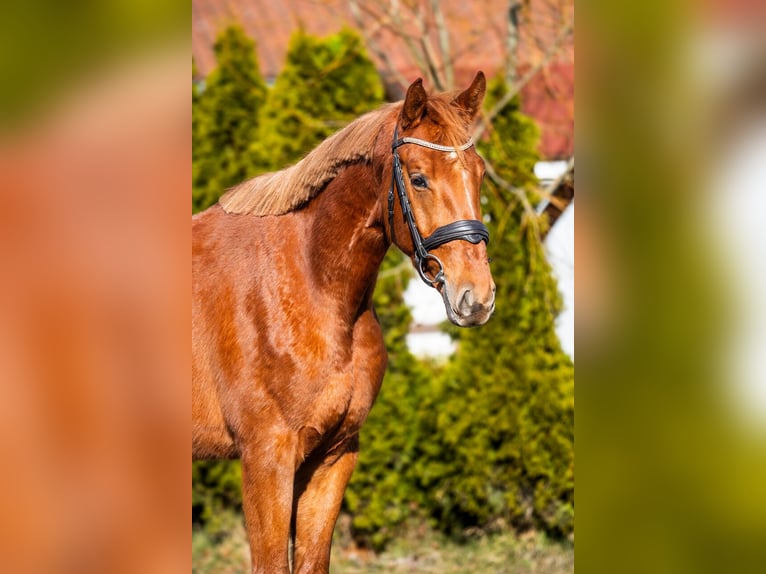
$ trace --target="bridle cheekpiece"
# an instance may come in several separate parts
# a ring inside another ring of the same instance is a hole
[[[401,162],[397,149],[403,144],[413,144],[443,152],[454,152],[463,151],[474,145],[472,139],[457,147],[439,145],[420,139],[409,137],[398,138],[398,125],[394,131],[392,147],[393,160],[392,181],[388,196],[388,211],[391,239],[394,240],[394,188],[396,188],[404,220],[408,227],[412,239],[416,268],[421,278],[425,283],[434,288],[445,282],[444,267],[439,258],[429,252],[446,243],[456,240],[464,240],[477,245],[481,240],[488,244],[489,240],[489,232],[486,226],[479,220],[459,220],[437,228],[429,237],[423,238],[416,225],[411,205],[407,196]],[[439,268],[433,279],[429,278],[424,267],[429,261],[435,262]]]

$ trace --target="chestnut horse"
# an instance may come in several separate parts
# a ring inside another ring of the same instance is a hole
[[[450,320],[460,326],[482,325],[494,310],[495,287],[489,270],[486,247],[488,233],[480,218],[480,187],[485,168],[468,135],[487,88],[481,71],[468,88],[460,93],[427,95],[419,79],[409,87],[404,102],[390,104],[358,118],[291,167],[244,182],[225,193],[217,204],[192,218],[193,298],[192,319],[193,425],[193,459],[241,459],[243,508],[252,558],[252,572],[289,573],[289,541],[293,541],[293,566],[296,573],[328,572],[332,532],[347,483],[357,460],[359,431],[379,391],[387,361],[381,330],[371,302],[380,264],[392,242],[411,258],[420,276],[441,293]]]

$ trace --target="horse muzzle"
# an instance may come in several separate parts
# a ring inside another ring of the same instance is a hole
[[[451,289],[449,283],[445,281],[440,289],[448,318],[453,324],[463,327],[479,326],[487,323],[495,308],[495,288],[494,283],[488,294],[481,296],[472,285],[461,286],[456,289]]]

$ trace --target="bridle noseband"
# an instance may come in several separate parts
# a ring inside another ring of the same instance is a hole
[[[471,139],[459,147],[443,146],[415,138],[408,137],[398,138],[398,125],[394,131],[394,136],[392,145],[393,163],[392,183],[388,195],[388,210],[391,239],[394,240],[394,188],[396,188],[404,220],[408,227],[412,239],[416,268],[422,280],[432,288],[445,282],[444,267],[439,258],[428,252],[446,243],[456,240],[464,240],[477,245],[481,240],[488,244],[489,232],[486,226],[479,220],[459,220],[437,228],[429,237],[423,238],[416,225],[413,212],[406,191],[402,167],[397,148],[405,144],[414,144],[438,151],[447,152],[463,151],[474,145]],[[427,276],[424,267],[430,259],[440,267],[432,280]]]

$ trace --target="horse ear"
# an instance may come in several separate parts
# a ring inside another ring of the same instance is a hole
[[[479,71],[468,88],[455,97],[453,103],[467,112],[470,119],[474,118],[481,107],[486,91],[486,79],[483,72]]]
[[[401,114],[401,123],[402,129],[407,129],[417,124],[423,115],[427,99],[427,96],[420,77],[409,86],[404,102]]]

